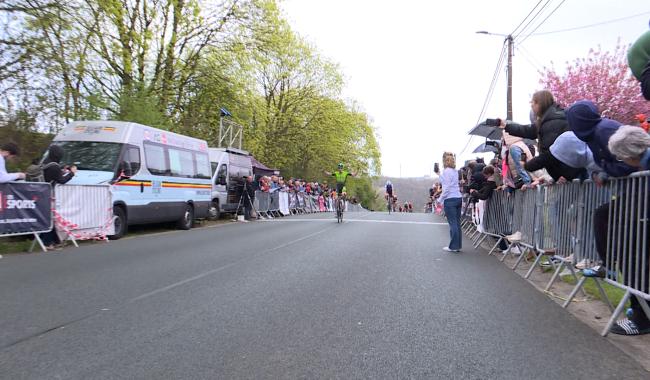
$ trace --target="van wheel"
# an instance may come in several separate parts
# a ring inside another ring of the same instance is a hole
[[[210,207],[208,213],[208,219],[211,220],[218,220],[220,217],[221,212],[220,210],[218,200],[217,202],[216,200],[211,202]]]
[[[178,228],[182,230],[187,230],[191,229],[193,225],[194,215],[194,211],[192,206],[188,204],[186,207],[182,217],[181,218],[178,222]]]
[[[123,207],[119,206],[115,206],[113,209],[113,214],[115,218],[114,223],[115,234],[108,236],[109,239],[114,240],[120,239],[122,237],[126,234],[128,228],[126,214]]]

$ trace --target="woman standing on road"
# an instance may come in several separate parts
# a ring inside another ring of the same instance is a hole
[[[443,163],[444,169],[440,177],[440,182],[442,186],[442,191],[439,200],[444,206],[444,210],[450,227],[450,234],[451,240],[448,246],[444,247],[443,250],[449,252],[460,252],[462,245],[462,240],[460,220],[462,201],[462,196],[459,187],[459,177],[456,169],[455,154],[446,151],[443,155]]]

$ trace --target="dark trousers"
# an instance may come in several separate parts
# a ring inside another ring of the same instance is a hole
[[[460,224],[461,215],[462,199],[460,198],[452,198],[444,200],[444,209],[450,228],[450,236],[451,240],[448,247],[453,250],[458,250],[462,248],[461,222]]]
[[[46,247],[60,243],[60,241],[56,231],[54,227],[51,231],[44,233],[40,233],[40,237]]]

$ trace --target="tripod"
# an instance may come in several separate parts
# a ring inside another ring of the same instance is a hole
[[[245,210],[247,205],[249,205],[251,210],[255,212],[255,213],[259,218],[259,211],[255,208],[254,203],[250,196],[248,192],[248,183],[245,181],[243,184],[243,188],[234,216],[234,221],[237,221],[237,217],[239,213],[240,208],[244,207]],[[244,215],[250,217],[250,215],[246,215],[246,211],[244,211]],[[247,204],[245,203],[247,200]]]

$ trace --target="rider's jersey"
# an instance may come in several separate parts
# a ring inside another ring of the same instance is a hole
[[[347,177],[351,175],[350,173],[344,170],[340,171],[340,170],[333,173],[332,172],[332,176],[336,177],[336,182],[339,184],[345,184]]]
[[[392,196],[393,192],[393,188],[392,185],[386,185],[385,189],[387,194],[390,196]]]

